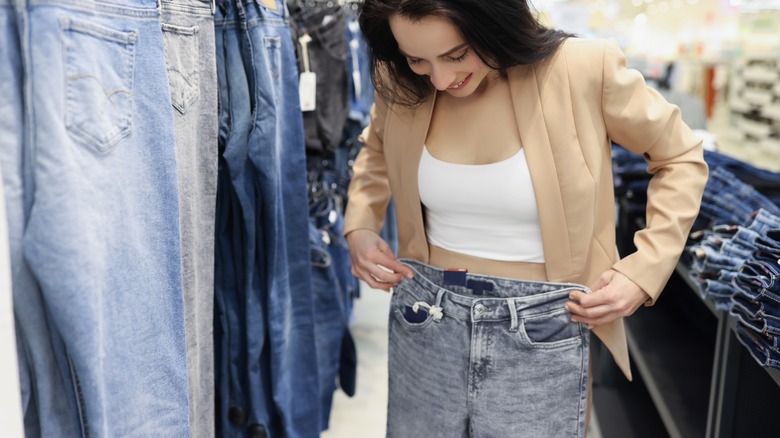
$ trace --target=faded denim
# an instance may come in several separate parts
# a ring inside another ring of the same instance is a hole
[[[391,302],[389,322],[389,398],[387,436],[402,438],[417,436],[458,437],[584,437],[588,391],[589,331],[582,325],[571,321],[571,316],[564,306],[573,290],[590,291],[587,287],[575,284],[523,281],[468,274],[467,281],[494,289],[479,296],[463,286],[443,285],[444,271],[412,260],[400,260],[415,271],[414,280],[404,279],[395,287]]]
[[[67,1],[39,0],[27,2],[23,49],[27,60],[26,107],[31,121],[26,126],[25,196],[29,209],[24,237],[24,256],[40,286],[51,323],[62,338],[78,404],[82,434],[94,437],[189,436],[189,407],[183,307],[178,194],[173,119],[159,9],[156,0]],[[50,436],[66,436],[64,431]]]
[[[213,5],[212,0],[161,0],[161,17],[165,48],[165,55],[173,112],[179,192],[185,328],[189,384],[191,436],[196,438],[213,436],[215,432],[213,331],[214,305],[214,253],[217,170],[217,87]]]

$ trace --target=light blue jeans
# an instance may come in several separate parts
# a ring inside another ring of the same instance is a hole
[[[395,288],[391,301],[389,325],[389,396],[387,436],[403,438],[420,436],[455,437],[584,437],[588,390],[589,333],[585,326],[572,321],[564,305],[573,290],[590,291],[585,285],[524,281],[468,274],[462,283],[471,287],[445,284],[445,271],[411,260],[400,260],[414,271],[414,280],[403,279]]]
[[[2,168],[7,214],[14,312],[15,318],[22,405],[26,437],[31,438],[45,436],[76,436],[81,432],[75,395],[64,350],[59,334],[50,322],[40,289],[23,256],[23,237],[26,220],[25,205],[26,185],[30,182],[25,180],[25,167],[28,162],[30,150],[25,148],[24,73],[29,56],[23,55],[20,31],[27,27],[26,14],[20,2],[14,2],[20,7],[18,15],[9,0],[0,0],[0,41],[5,41],[0,46],[0,106],[0,163]]]
[[[189,411],[183,311],[178,194],[172,112],[159,10],[156,0],[55,1],[45,0],[27,3],[22,46],[29,80],[25,85],[27,116],[24,177],[29,209],[23,243],[26,260],[39,284],[54,327],[62,335],[84,433],[94,437],[189,436]]]

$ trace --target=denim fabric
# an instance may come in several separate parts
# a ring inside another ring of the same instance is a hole
[[[257,300],[265,317],[267,331],[251,329],[252,318],[260,324],[257,316],[248,313],[249,398],[251,406],[249,414],[250,428],[265,428],[271,436],[303,437],[316,436],[320,429],[319,383],[317,367],[311,275],[305,153],[301,112],[298,96],[298,72],[289,24],[289,14],[284,1],[276,0],[273,8],[255,2],[237,3],[243,34],[248,43],[244,56],[244,65],[252,67],[249,75],[253,122],[249,140],[249,158],[257,173],[258,213],[258,265],[264,276],[258,295],[246,298]],[[264,389],[263,379],[270,380],[270,392]],[[269,392],[273,397],[273,406],[266,403]]]
[[[713,224],[742,224],[748,221],[753,213],[762,208],[775,215],[780,215],[780,208],[770,200],[750,186],[740,181],[734,174],[723,168],[715,168],[711,173],[703,197],[701,214],[709,218]]]
[[[728,270],[735,270],[744,262],[745,258],[736,257],[725,254],[721,251],[717,251],[707,246],[698,246],[689,252],[693,255],[692,262],[692,269],[698,273],[706,277],[716,277],[721,269]]]
[[[250,332],[261,338],[265,335],[262,308],[257,298],[260,286],[257,247],[258,234],[256,173],[249,159],[248,140],[253,121],[250,104],[249,79],[244,66],[243,53],[249,44],[240,28],[241,22],[234,2],[221,2],[215,13],[215,29],[220,110],[218,192],[217,200],[215,272],[215,341],[217,392],[217,415],[216,426],[217,436],[241,436],[247,433],[250,389],[248,374],[250,367],[257,368],[257,359],[251,359],[248,352]],[[254,389],[267,394],[265,403],[270,403],[270,387],[265,381],[256,381]]]
[[[583,325],[573,322],[564,307],[570,291],[589,288],[573,284],[523,281],[468,274],[466,281],[476,282],[493,289],[483,295],[473,294],[471,288],[443,284],[444,271],[412,260],[401,260],[416,272],[413,280],[404,279],[396,286],[392,297],[389,321],[389,374],[388,437],[436,436],[449,437],[525,436],[536,437],[583,437],[587,404],[589,332]]]
[[[780,214],[780,209],[777,205],[780,201],[780,173],[759,169],[748,164],[719,153],[705,150],[704,157],[711,170],[710,176],[703,196],[702,207],[692,230],[698,230],[718,224],[742,224],[756,210],[763,207],[776,215]],[[644,211],[647,186],[650,176],[646,171],[646,164],[641,157],[631,153],[618,145],[613,144],[612,153],[616,194],[624,196],[639,210]]]
[[[77,436],[81,432],[75,395],[65,354],[56,329],[50,322],[40,289],[23,256],[23,235],[27,217],[25,200],[30,182],[30,175],[24,167],[29,164],[30,151],[25,144],[25,120],[30,117],[25,112],[26,91],[24,71],[29,68],[29,52],[23,52],[19,31],[27,26],[26,12],[20,3],[19,16],[9,0],[0,0],[0,40],[5,42],[0,46],[0,97],[0,163],[7,218],[8,245],[11,268],[11,276],[18,356],[21,398],[26,436],[30,438],[45,436]],[[29,34],[24,44],[29,48]]]
[[[168,77],[173,108],[180,209],[181,243],[184,298],[185,330],[188,364],[191,437],[209,437],[214,435],[214,360],[213,355],[214,249],[214,215],[216,199],[217,167],[217,87],[213,9],[212,0],[161,0],[161,17]]]
[[[0,372],[0,415],[0,424],[2,424],[3,435],[11,438],[24,437],[24,432],[20,393],[20,375],[19,375],[14,317],[12,306],[11,270],[8,234],[8,224],[5,207],[5,199],[2,181],[2,168],[0,168]],[[10,16],[10,9],[0,7],[0,25],[6,16]],[[0,48],[0,54],[5,49]]]
[[[358,20],[358,4],[351,3],[353,10],[349,12],[347,18],[346,35],[348,50],[346,59],[348,74],[349,104],[349,119],[363,126],[367,125],[370,120],[370,108],[374,101],[374,89],[371,74],[368,55],[369,48],[360,30]]]
[[[312,279],[312,287],[314,298],[316,341],[318,365],[320,396],[321,418],[320,428],[325,431],[328,427],[333,395],[336,388],[336,381],[339,369],[342,336],[345,328],[345,318],[343,304],[340,295],[340,284],[334,261],[328,249],[330,237],[328,232],[317,228],[314,218],[310,222],[309,236],[311,247]]]
[[[343,8],[334,2],[330,7],[324,6],[320,8],[304,8],[293,11],[292,19],[295,23],[293,37],[298,54],[298,70],[304,72],[303,53],[297,38],[307,33],[312,39],[307,48],[309,69],[316,74],[316,106],[314,110],[303,112],[303,122],[307,152],[331,157],[339,145],[349,110],[348,94],[346,24],[346,14]]]
[[[775,305],[780,305],[780,276],[780,268],[775,264],[770,264],[752,259],[744,263],[739,270],[734,281],[735,289],[735,294],[739,293],[753,301],[765,301]]]
[[[777,338],[764,336],[756,333],[738,323],[734,330],[737,338],[740,343],[745,346],[750,354],[758,364],[764,367],[780,368],[780,351],[777,347]]]
[[[718,167],[726,169],[733,174],[741,181],[753,187],[762,194],[768,198],[775,204],[780,204],[780,173],[755,167],[745,162],[715,151],[704,150],[704,156],[705,160],[711,169]]]
[[[24,255],[41,288],[46,306],[57,332],[61,332],[76,390],[84,435],[96,437],[133,436],[189,436],[189,411],[182,289],[178,191],[173,121],[159,11],[155,0],[117,0],[106,4],[89,1],[64,2],[43,0],[28,3],[24,50],[29,59],[27,90],[29,114],[26,177],[33,185],[25,186],[25,196],[33,201],[24,235]]]
[[[775,205],[780,204],[780,173],[758,168],[745,162],[715,151],[704,150],[704,158],[710,169],[722,168],[732,174],[740,181],[754,188],[760,193],[768,198]],[[645,193],[650,175],[645,172],[646,164],[641,156],[636,155],[617,145],[613,145],[612,151],[613,161],[613,167],[617,183],[616,188],[620,187],[620,182],[625,178],[640,182],[633,188]]]
[[[780,335],[780,304],[773,304],[770,302],[756,302],[747,300],[745,296],[740,294],[734,294],[732,301],[731,314],[737,317],[741,323],[759,333],[772,336],[776,336]]]

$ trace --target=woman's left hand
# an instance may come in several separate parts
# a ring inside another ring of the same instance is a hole
[[[569,296],[572,301],[567,303],[566,307],[572,314],[572,320],[586,324],[590,328],[613,321],[619,318],[630,316],[643,304],[651,298],[639,286],[622,274],[614,270],[610,270],[601,274],[598,280],[590,287],[592,292],[588,293],[578,291],[572,292]]]

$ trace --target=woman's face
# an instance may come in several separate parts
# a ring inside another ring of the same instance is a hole
[[[455,97],[467,97],[481,90],[485,78],[490,70],[465,42],[459,31],[448,19],[435,16],[426,17],[419,21],[413,21],[398,15],[392,15],[389,21],[391,29],[402,55],[406,57],[410,67],[415,74],[428,76],[437,90],[444,91]]]

